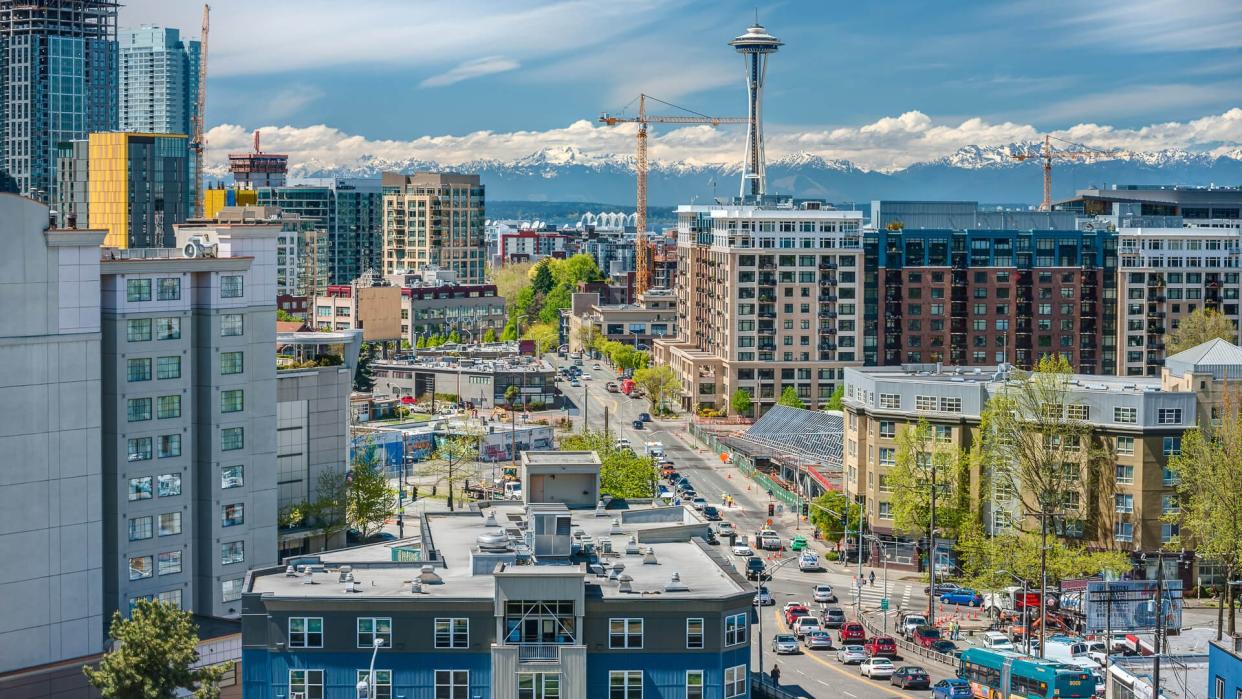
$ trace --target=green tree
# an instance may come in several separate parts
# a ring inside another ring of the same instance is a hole
[[[890,502],[895,529],[906,533],[930,536],[932,483],[934,479],[937,501],[935,525],[937,529],[954,532],[968,519],[971,511],[969,459],[947,437],[943,437],[923,418],[915,426],[907,427],[897,434],[897,446],[890,458],[881,447],[880,464],[884,464],[887,458],[893,459],[886,473],[880,475],[880,489],[893,492]]]
[[[843,402],[844,396],[844,385],[838,385],[830,397],[824,408],[825,410],[834,411],[841,411],[845,408]]]
[[[972,588],[984,590],[999,590],[1014,584],[1011,574],[1028,582],[1031,587],[1037,588],[1041,577],[1041,552],[1045,554],[1045,563],[1049,584],[1055,587],[1061,580],[1098,575],[1107,571],[1118,575],[1131,569],[1128,553],[1120,551],[1095,551],[1054,538],[1050,540],[1046,549],[1041,551],[1041,536],[1038,532],[1020,532],[1006,533],[988,536],[977,523],[972,523],[961,531],[957,540],[958,561],[967,584]]]
[[[556,283],[551,270],[551,259],[547,258],[534,266],[532,280],[532,287],[536,294],[546,295],[551,292]]]
[[[521,393],[520,388],[516,385],[509,385],[504,392],[504,397],[506,402],[510,409],[514,409],[517,400]]]
[[[497,334],[494,328],[487,328],[483,334],[482,343],[493,343],[497,341]]]
[[[191,691],[196,699],[217,699],[220,693],[217,683],[232,666],[231,662],[195,669],[191,667],[199,661],[197,628],[190,613],[164,602],[139,599],[128,620],[118,611],[114,612],[108,636],[114,641],[112,650],[105,654],[97,669],[89,665],[82,667],[88,681],[106,699],[172,699],[178,695],[178,690]]]
[[[570,284],[560,283],[545,297],[539,315],[540,322],[558,324],[560,320],[560,312],[571,307],[573,288]]]
[[[1195,310],[1180,320],[1179,325],[1166,334],[1167,354],[1171,355],[1197,346],[1213,339],[1220,338],[1235,344],[1238,340],[1238,331],[1232,320],[1219,312],[1205,308]]]
[[[296,316],[284,309],[278,308],[276,314],[277,321],[282,322],[298,322],[304,320],[297,316]]]
[[[317,481],[314,500],[305,505],[306,519],[320,530],[324,539],[324,549],[328,548],[330,540],[347,529],[349,525],[347,517],[347,500],[349,481],[345,472],[333,470],[322,471]]]
[[[523,337],[534,341],[536,345],[536,351],[539,353],[549,352],[557,347],[559,343],[559,325],[551,323],[536,323],[529,327]]]
[[[576,334],[576,338],[582,351],[594,350],[600,338],[599,328],[589,320],[584,320],[578,328]]]
[[[369,392],[373,389],[374,383],[372,365],[376,352],[374,343],[363,343],[360,350],[353,380],[354,391]]]
[[[812,501],[812,506],[808,509],[811,522],[819,531],[824,541],[831,542],[839,541],[845,534],[848,527],[857,532],[860,513],[860,506],[852,501],[840,491],[828,491]]]
[[[665,366],[638,369],[634,374],[634,383],[645,391],[652,410],[657,411],[663,406],[666,398],[676,395],[682,390],[682,384],[676,373],[671,367]]]
[[[738,387],[731,396],[730,403],[733,413],[740,416],[749,416],[753,406],[752,400],[749,391]]]
[[[434,478],[436,483],[444,483],[447,487],[447,504],[450,511],[455,510],[454,494],[458,483],[464,479],[468,462],[477,460],[479,452],[479,435],[465,434],[445,438],[438,440],[437,449],[432,458],[421,463],[419,470],[421,476]]]
[[[564,436],[560,441],[560,448],[564,450],[596,452],[601,461],[601,495],[608,495],[620,499],[653,497],[658,476],[654,458],[639,456],[629,449],[618,449],[603,433],[588,431],[584,433]]]
[[[415,347],[418,349],[422,349],[426,348],[426,337],[420,334],[416,340]]]
[[[604,281],[605,277],[600,270],[594,257],[586,253],[579,253],[567,259],[555,261],[555,266],[552,272],[558,283],[567,283],[576,288],[578,282],[587,282]]]
[[[531,281],[530,275],[535,263],[523,262],[525,263],[511,263],[498,268],[489,268],[488,277],[497,287],[497,296],[506,299],[513,299],[521,289],[530,285]]]
[[[789,407],[805,409],[806,405],[798,395],[796,389],[792,386],[787,386],[783,391],[778,403],[780,405]]]
[[[500,340],[503,342],[511,342],[517,340],[518,338],[516,327],[516,322],[513,320],[509,320],[504,327],[500,336]]]
[[[461,342],[461,338],[457,330],[453,330],[449,335],[447,339],[448,342],[456,344]]]
[[[346,493],[346,514],[349,525],[360,531],[364,538],[376,533],[382,528],[388,516],[392,514],[396,506],[396,491],[390,486],[379,457],[377,448],[371,443],[358,447],[348,479],[348,487]]]

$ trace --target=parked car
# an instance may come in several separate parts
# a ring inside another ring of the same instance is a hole
[[[747,559],[746,566],[746,575],[747,579],[756,580],[771,579],[771,575],[766,572],[765,566],[763,560],[753,556]]]
[[[771,606],[775,604],[775,601],[766,586],[760,586],[754,598],[754,604],[757,606]]]
[[[639,414],[638,419],[643,422],[650,422],[652,418],[649,413],[643,412]]]
[[[805,537],[801,535],[796,535],[791,539],[790,546],[790,550],[795,552],[804,550],[807,546],[807,541]]]
[[[860,674],[873,679],[886,679],[891,678],[895,670],[893,663],[888,658],[878,658],[872,657],[862,662],[860,666]]]
[[[701,511],[707,506],[707,500],[701,496],[697,496],[691,499],[691,504],[694,509]]]
[[[897,645],[893,638],[886,636],[878,636],[870,639],[864,643],[864,649],[869,657],[881,657],[894,658],[898,657]]]
[[[1015,649],[1010,639],[1002,633],[994,631],[985,631],[980,638],[980,645],[984,648],[991,650],[995,650],[1014,651]]]
[[[890,684],[905,689],[928,689],[930,685],[930,677],[925,669],[917,666],[901,666],[892,675],[890,679]]]
[[[808,650],[831,650],[832,646],[831,635],[826,631],[822,629],[817,629],[807,632],[803,639],[804,646]]]
[[[817,631],[822,630],[818,619],[808,613],[807,615],[796,618],[794,623],[791,627],[795,634],[800,638],[810,631]]]
[[[961,588],[959,584],[950,582],[936,582],[936,591],[934,596],[938,596]],[[931,595],[931,586],[924,586],[924,593]]]
[[[866,635],[864,627],[859,622],[846,622],[838,628],[838,640],[841,644],[852,643],[863,644],[866,639]]]
[[[716,527],[718,534],[722,536],[727,536],[731,534],[735,534],[736,532],[732,524],[727,521],[721,521]]]
[[[804,605],[797,602],[785,604],[782,610],[782,614],[786,624],[792,627],[798,618],[811,615],[809,609]]]
[[[824,628],[829,629],[840,628],[846,621],[845,613],[840,607],[830,607],[824,610],[821,624]]]
[[[957,646],[953,641],[943,639],[933,643],[930,647],[931,650],[938,653],[955,656],[960,652]]]
[[[748,557],[752,557],[754,554],[750,547],[744,544],[735,544],[730,549],[732,554],[736,556]]]
[[[706,505],[702,509],[705,518],[710,521],[717,521],[721,519],[721,514],[716,506]]]
[[[931,626],[924,625],[916,628],[913,632],[911,638],[912,642],[929,649],[934,642],[941,640],[940,630]]]
[[[959,589],[947,592],[943,594],[939,598],[942,604],[947,604],[963,606],[980,607],[983,603],[983,597],[974,590],[967,588],[959,588]]]
[[[640,430],[644,428],[644,423],[640,420],[635,420],[631,423],[634,430]]]
[[[861,663],[866,661],[867,657],[863,648],[860,644],[843,645],[837,652],[837,660],[843,664],[847,664]]]
[[[963,679],[958,678],[942,679],[935,683],[932,688],[932,699],[970,699],[973,695],[969,682]]]
[[[686,502],[690,502],[699,496],[693,488],[689,489],[686,489],[681,492],[681,496],[682,500]]]
[[[812,587],[814,601],[818,603],[836,603],[838,599],[830,585],[820,584]]]
[[[772,639],[771,646],[771,650],[778,654],[795,654],[799,652],[799,644],[797,638],[791,634],[779,634]]]
[[[592,365],[592,369],[595,370],[602,370],[602,368],[601,364],[597,363],[596,363]]]
[[[606,383],[605,387],[607,392],[615,393],[619,392],[619,387],[615,382],[611,382],[611,381]]]
[[[804,552],[799,558],[798,565],[800,570],[804,572],[810,572],[819,571],[823,569],[818,555],[808,552]]]

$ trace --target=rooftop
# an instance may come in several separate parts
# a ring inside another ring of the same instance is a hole
[[[990,390],[1003,384],[999,367],[963,367],[928,364],[904,364],[898,367],[847,367],[847,371],[857,372],[869,378],[884,380],[907,380],[926,383],[981,384]],[[1070,390],[1077,388],[1082,390],[1128,394],[1144,394],[1164,391],[1159,377],[1116,376],[1075,374],[1070,376]],[[1006,375],[1012,378],[1013,366],[1005,366]]]
[[[375,360],[374,366],[392,369],[417,369],[482,373],[511,372],[551,373],[555,371],[554,367],[546,361],[525,356],[489,359],[476,359],[441,356],[443,357],[402,359]]]
[[[1171,374],[1201,373],[1210,374],[1217,380],[1242,378],[1242,348],[1222,339],[1214,339],[1166,358],[1166,366]]]
[[[522,463],[537,466],[548,465],[563,466],[568,465],[572,466],[592,464],[599,468],[601,461],[596,453],[592,451],[522,451]]]

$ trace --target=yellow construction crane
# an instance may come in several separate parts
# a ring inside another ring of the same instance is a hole
[[[1085,159],[1093,159],[1101,156],[1110,157],[1120,155],[1120,151],[1109,152],[1096,150],[1081,144],[1046,135],[1043,144],[1042,151],[1038,154],[1024,153],[1011,155],[1015,160],[1024,161],[1037,157],[1043,159],[1043,196],[1039,211],[1051,211],[1051,187],[1052,165],[1053,159],[1074,160]],[[1061,142],[1075,147],[1080,150],[1053,150],[1051,142],[1054,138]]]
[[[643,293],[650,287],[651,273],[650,253],[647,243],[647,190],[648,170],[647,147],[648,125],[654,123],[697,125],[743,124],[748,123],[748,118],[713,117],[697,113],[648,95],[640,93],[638,115],[634,117],[621,117],[605,113],[600,116],[599,123],[612,126],[624,123],[638,123],[636,151],[636,170],[637,186],[636,209],[636,228],[637,232],[635,262],[636,271],[635,295]],[[647,115],[645,103],[648,99],[688,113],[684,116],[669,116]]]
[[[210,5],[203,5],[200,45],[200,53],[198,71],[198,88],[196,100],[196,113],[192,121],[193,134],[190,146],[195,156],[194,190],[196,198],[195,207],[195,216],[201,219],[204,215],[203,164],[205,149],[204,124],[206,96],[208,54],[208,43],[210,12]]]

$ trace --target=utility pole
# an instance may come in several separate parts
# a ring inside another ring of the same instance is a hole
[[[607,405],[604,406],[604,435],[606,440],[610,439],[609,438],[609,409]]]
[[[584,435],[589,431],[589,387],[584,383],[584,389],[583,422],[582,431]]]
[[[1042,660],[1045,656],[1045,651],[1047,612],[1046,604],[1048,583],[1047,578],[1047,564],[1046,560],[1047,548],[1047,519],[1051,514],[1047,512],[1041,512],[1039,516],[1041,521],[1041,539],[1040,562],[1041,587],[1039,599],[1040,625],[1040,639],[1039,656]]]
[[[1163,650],[1164,612],[1164,597],[1163,552],[1158,552],[1156,556],[1157,568],[1157,590],[1155,602],[1156,620],[1153,649],[1153,670],[1152,674],[1153,688],[1153,699],[1159,699],[1161,683],[1161,655]]]
[[[931,469],[931,480],[928,547],[929,585],[930,594],[928,604],[928,615],[927,620],[929,625],[935,626],[935,611],[936,589],[935,556],[936,547],[935,540],[935,518],[936,510],[937,478],[936,461],[933,454],[929,458]]]

